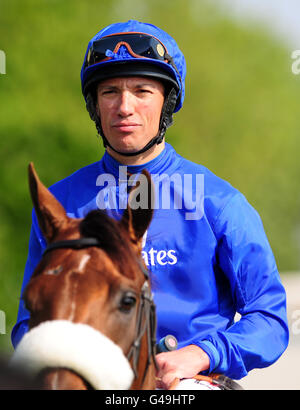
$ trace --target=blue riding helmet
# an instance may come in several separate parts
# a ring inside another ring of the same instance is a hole
[[[82,91],[85,99],[89,90],[95,84],[104,79],[118,76],[135,75],[149,76],[160,79],[164,82],[167,82],[175,87],[177,95],[176,104],[174,108],[174,112],[179,111],[183,103],[185,92],[185,87],[186,65],[184,56],[171,36],[159,28],[151,24],[144,23],[133,20],[127,21],[129,22],[112,24],[98,32],[89,42],[81,71],[81,75]]]

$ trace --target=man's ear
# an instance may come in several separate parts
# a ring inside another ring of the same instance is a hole
[[[127,207],[120,222],[127,231],[133,244],[138,246],[141,250],[143,236],[149,226],[153,216],[154,202],[154,186],[152,182],[150,174],[145,170],[143,170],[138,179],[137,183],[130,193],[128,199]]]
[[[46,239],[48,243],[52,240],[58,231],[63,225],[69,221],[69,219],[63,207],[60,203],[50,192],[43,184],[40,180],[34,168],[33,163],[30,163],[28,168],[29,186],[32,200],[35,210],[40,228]]]

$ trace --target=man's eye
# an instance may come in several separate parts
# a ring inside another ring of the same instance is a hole
[[[107,91],[103,91],[102,94],[103,95],[109,95],[114,93],[114,91],[112,90],[105,90]]]

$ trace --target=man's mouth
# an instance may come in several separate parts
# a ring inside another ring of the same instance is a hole
[[[140,124],[131,122],[121,122],[113,125],[113,129],[114,128],[122,132],[131,132],[136,130],[136,128],[140,126]]]

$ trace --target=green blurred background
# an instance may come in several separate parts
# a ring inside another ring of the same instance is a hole
[[[90,162],[97,161],[103,153],[102,145],[96,137],[96,130],[86,111],[80,87],[80,71],[83,58],[89,39],[104,26],[113,22],[138,19],[160,26],[175,38],[186,57],[188,70],[184,108],[176,115],[174,126],[168,131],[167,140],[186,158],[201,163],[242,191],[261,216],[278,264],[280,272],[300,270],[300,237],[299,116],[300,77],[292,74],[290,51],[258,27],[244,27],[230,20],[213,7],[208,0],[150,0],[146,2],[132,0],[0,0],[0,49],[6,52],[6,75],[0,75],[0,133],[1,139],[0,162],[0,309],[6,314],[6,334],[0,335],[0,351],[11,352],[10,333],[16,319],[31,222],[31,205],[27,181],[27,165],[32,160],[45,185],[50,185]]]

